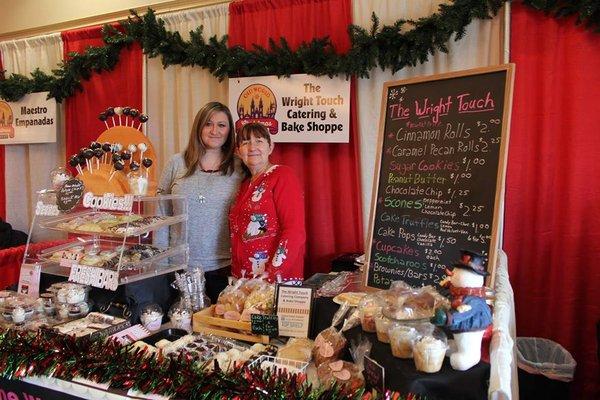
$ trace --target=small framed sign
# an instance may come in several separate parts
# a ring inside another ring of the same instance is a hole
[[[370,389],[376,389],[380,393],[385,393],[385,368],[375,361],[369,357],[365,355],[364,360],[364,375],[365,379],[366,387]]]
[[[39,292],[41,269],[41,265],[37,263],[33,264],[22,264],[20,271],[20,275],[18,285],[18,293],[24,294],[33,297],[39,297]]]
[[[275,337],[279,336],[278,321],[278,315],[262,314],[251,314],[251,332],[254,334],[266,335],[270,337]]]
[[[57,205],[59,210],[63,212],[69,212],[78,204],[82,197],[84,192],[84,186],[83,182],[78,179],[70,179],[64,183],[57,193]]]
[[[276,304],[276,311],[278,318],[279,333],[281,336],[300,337],[304,338],[308,337],[313,306],[313,287],[303,287],[281,285],[277,285]]]

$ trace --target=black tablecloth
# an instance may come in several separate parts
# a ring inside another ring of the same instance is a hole
[[[415,370],[413,359],[406,360],[393,357],[389,345],[378,341],[376,334],[363,332],[360,326],[344,332],[349,344],[353,340],[357,340],[361,335],[369,339],[372,344],[371,357],[385,368],[385,383],[387,389],[398,391],[402,394],[413,393],[424,395],[429,399],[455,399],[476,400],[487,399],[490,370],[489,364],[481,362],[467,371],[456,371],[451,368],[448,357],[445,360],[442,368],[438,373],[429,374]],[[313,339],[316,334],[330,325],[333,315],[337,310],[339,306],[329,298],[318,298],[315,302],[314,314]],[[342,358],[351,361],[350,355],[347,350]]]

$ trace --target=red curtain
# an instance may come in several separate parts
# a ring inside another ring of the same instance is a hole
[[[562,344],[578,362],[573,398],[593,398],[598,395],[599,374],[597,354],[596,324],[600,319],[600,141],[598,126],[600,75],[600,42],[598,34],[576,26],[573,19],[554,19],[513,1],[511,29],[511,60],[517,64],[507,179],[505,227],[504,237],[516,303],[517,335],[544,337]]]
[[[353,81],[351,87],[351,115],[350,144],[277,144],[272,157],[273,162],[293,167],[304,186],[305,196],[307,243],[306,249],[305,278],[317,272],[326,272],[330,270],[330,261],[337,253],[363,251],[363,230],[361,208],[357,125],[356,121],[355,86]],[[348,51],[350,44],[347,28],[351,21],[351,0],[245,0],[230,3],[229,44],[242,46],[247,49],[252,49],[252,43],[267,47],[269,38],[277,40],[281,37],[285,37],[291,47],[295,48],[304,41],[309,41],[317,37],[329,36],[338,52]]]
[[[65,109],[66,153],[67,159],[82,147],[86,147],[100,135],[105,129],[104,124],[98,120],[98,114],[111,106],[127,106],[141,110],[142,106],[143,55],[138,44],[133,45],[121,51],[119,62],[114,70],[100,73],[94,73],[89,81],[83,81],[83,90],[66,99]],[[88,46],[103,46],[101,27],[91,27],[63,32],[62,37],[64,44],[64,58],[68,59],[68,54],[72,52],[84,52]]]

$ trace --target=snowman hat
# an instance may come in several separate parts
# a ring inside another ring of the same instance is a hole
[[[460,250],[461,254],[461,258],[458,262],[453,264],[453,268],[459,268],[466,269],[470,270],[479,275],[484,276],[488,276],[489,274],[483,264],[484,264],[485,257],[483,255],[467,250]]]

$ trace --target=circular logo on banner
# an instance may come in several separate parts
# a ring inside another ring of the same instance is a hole
[[[66,181],[58,191],[57,194],[57,205],[60,211],[67,212],[71,210],[78,204],[82,197],[84,192],[84,186],[83,182],[77,179],[71,179]]]
[[[237,131],[247,124],[253,122],[260,123],[266,126],[271,134],[274,135],[278,133],[278,122],[275,118],[277,107],[276,97],[269,87],[261,84],[252,84],[244,89],[240,95],[237,102],[237,113],[239,118],[235,123]]]
[[[9,104],[3,101],[0,101],[0,139],[13,138],[15,134],[13,124],[13,113],[11,108]]]

